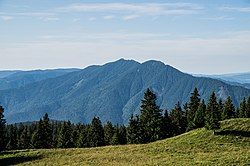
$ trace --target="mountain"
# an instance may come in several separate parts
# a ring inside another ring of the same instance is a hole
[[[201,77],[207,77],[211,78],[218,79],[232,85],[242,86],[246,88],[250,89],[250,72],[245,72],[247,73],[236,73],[230,74],[214,75],[208,75],[194,74],[194,76]]]
[[[71,72],[77,71],[80,69],[55,69],[53,70],[42,70],[24,71],[0,71],[0,90],[10,89],[14,88],[18,88],[26,85],[32,83],[51,78],[57,77]]]
[[[175,104],[179,101],[183,104],[187,102],[193,89],[197,87],[202,98],[207,99],[214,90],[220,98],[225,99],[229,94],[232,98],[234,102],[237,106],[242,98],[250,95],[250,90],[239,86],[233,86],[215,79],[200,77],[196,77],[182,72],[170,66],[158,61],[149,61],[141,63],[131,60],[121,59],[101,66],[91,66],[81,70],[62,75],[58,77],[47,79],[14,89],[4,90],[0,91],[0,104],[6,108],[5,114],[8,123],[37,120],[47,112],[52,119],[59,120],[70,120],[74,122],[80,122],[89,123],[94,116],[99,116],[103,122],[111,121],[112,123],[127,124],[128,120],[132,113],[139,113],[140,103],[144,93],[147,88],[151,88],[156,94],[158,98],[158,104],[164,109],[168,109],[173,108]]]

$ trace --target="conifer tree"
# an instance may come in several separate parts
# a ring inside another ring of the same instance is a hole
[[[113,136],[112,137],[110,141],[110,144],[113,145],[118,145],[119,143],[119,129],[117,126],[114,130]]]
[[[52,134],[53,134],[52,127],[50,123],[50,121],[47,113],[46,113],[43,118],[43,132],[42,136],[43,142],[43,148],[51,148],[52,146],[52,137],[53,139]]]
[[[222,115],[222,120],[229,119],[235,117],[235,109],[233,104],[232,101],[231,97],[229,96],[226,101],[225,101],[223,110]]]
[[[172,122],[174,130],[174,135],[178,135],[184,133],[186,131],[187,125],[187,120],[186,120],[184,112],[183,112],[181,107],[180,102],[178,102],[175,107],[170,113],[170,118]]]
[[[18,147],[21,149],[28,149],[30,146],[30,138],[31,140],[29,133],[28,126],[24,126],[24,129],[23,129],[18,141],[18,145],[19,143]]]
[[[7,149],[12,150],[18,149],[18,145],[17,130],[17,126],[15,125],[10,125],[10,129],[8,135],[9,140],[8,141],[7,145]]]
[[[105,145],[104,138],[104,130],[100,119],[98,118],[100,117],[94,117],[91,123],[90,130],[90,146],[92,147],[96,147]]]
[[[246,113],[246,118],[250,118],[250,95],[247,100]]]
[[[4,109],[1,105],[0,107],[0,153],[3,149],[4,151],[6,139],[6,120],[4,118]]]
[[[194,121],[194,123],[196,128],[200,128],[205,126],[205,121],[206,109],[206,105],[204,100],[203,99],[199,106],[195,114]]]
[[[126,127],[123,125],[118,127],[117,125],[118,131],[118,138],[119,144],[123,145],[126,144],[127,144],[127,136]]]
[[[105,145],[111,145],[111,141],[114,134],[114,128],[111,122],[106,122],[108,123],[104,125],[104,135]]]
[[[38,122],[36,131],[33,133],[31,141],[32,147],[35,148],[39,149],[43,148],[43,139],[42,141],[43,137],[43,122],[41,118],[39,122]]]
[[[168,112],[169,111],[165,110],[163,118],[163,124],[164,124],[163,126],[164,138],[168,138],[172,136],[173,134],[173,126],[170,118],[168,114]]]
[[[163,123],[162,110],[159,109],[159,106],[157,106],[156,101],[157,99],[155,94],[149,89],[148,88],[144,94],[144,98],[142,101],[141,107],[140,112],[141,110],[140,121],[143,132],[143,142],[145,143],[155,141],[161,139],[162,139],[162,129]]]
[[[224,105],[222,99],[219,99],[218,104],[218,120],[221,121],[222,119],[222,114],[224,109]]]
[[[205,127],[210,130],[212,130],[219,129],[220,127],[218,115],[219,114],[218,111],[218,105],[216,95],[214,91],[211,95],[207,106],[206,117]]]
[[[140,123],[139,116],[137,116],[134,118],[133,114],[132,114],[129,120],[129,123],[127,129],[127,140],[129,144],[138,144],[143,142],[142,139],[142,131]]]
[[[193,92],[191,94],[190,100],[188,104],[187,119],[188,125],[187,130],[191,130],[195,128],[194,118],[195,118],[196,111],[197,111],[200,104],[200,96],[197,88],[195,88]]]
[[[243,100],[240,104],[239,114],[239,118],[246,118],[247,116],[247,107],[246,100],[244,97]]]
[[[71,148],[73,147],[72,136],[72,131],[71,122],[69,121],[67,122],[63,122],[62,126],[61,126],[58,138],[58,147],[61,148]]]

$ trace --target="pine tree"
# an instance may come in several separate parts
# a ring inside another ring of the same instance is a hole
[[[114,130],[113,136],[112,137],[110,141],[110,144],[113,145],[118,145],[119,143],[119,129],[117,126]]]
[[[63,122],[62,126],[61,126],[58,138],[58,147],[61,148],[71,148],[73,147],[72,136],[72,131],[71,122],[69,121],[67,122]]]
[[[33,148],[39,149],[43,148],[43,139],[42,141],[43,137],[43,122],[41,118],[39,122],[38,122],[36,131],[34,132],[31,139],[31,143]]]
[[[90,132],[90,146],[92,147],[96,147],[105,145],[104,138],[104,130],[101,122],[99,118],[100,117],[94,117],[91,123]]]
[[[118,127],[117,125],[118,131],[118,138],[119,144],[123,145],[126,144],[127,144],[127,136],[126,127],[123,125]]]
[[[127,129],[127,140],[129,144],[138,144],[143,142],[142,137],[142,131],[140,123],[139,116],[136,116],[134,119],[133,115],[131,115]]]
[[[211,95],[207,106],[206,117],[205,127],[210,130],[212,130],[219,129],[220,127],[218,115],[218,105],[216,95],[213,91],[212,95]]]
[[[172,131],[174,131],[174,135],[178,135],[184,133],[186,130],[187,126],[187,122],[184,112],[183,112],[179,102],[178,102],[175,107],[170,113],[170,118],[172,122],[174,130]]]
[[[77,142],[77,147],[81,148],[84,147],[90,147],[90,125],[85,125],[87,126],[83,126],[83,128],[80,133],[79,138]]]
[[[111,141],[114,134],[114,128],[111,122],[106,122],[108,123],[104,125],[104,135],[105,145],[111,145]]]
[[[164,134],[164,138],[168,138],[172,136],[173,136],[173,126],[170,118],[168,114],[168,112],[169,111],[165,110],[163,118],[163,125],[164,123],[163,128]]]
[[[247,100],[246,113],[246,118],[250,118],[250,95]]]
[[[194,121],[195,115],[197,111],[200,104],[200,96],[197,88],[195,88],[193,92],[191,94],[190,100],[188,104],[188,108],[187,117],[188,126],[187,130],[191,130],[195,128],[195,124]]]
[[[18,145],[19,143],[18,147],[21,149],[28,149],[30,146],[30,138],[31,140],[29,133],[28,126],[24,126],[24,129],[23,129],[18,141]]]
[[[246,99],[244,98],[242,102],[240,104],[239,114],[239,118],[246,118],[247,116],[247,110],[246,112],[247,108]]]
[[[194,123],[196,128],[200,128],[205,126],[205,121],[206,109],[206,105],[204,100],[203,99],[199,106],[197,111],[196,111],[194,119]]]
[[[231,97],[228,97],[224,104],[224,106],[222,114],[222,120],[229,119],[235,117],[235,109],[233,104],[232,101]]]
[[[15,125],[10,125],[10,127],[8,135],[9,140],[8,141],[7,145],[7,149],[12,150],[18,149],[18,145],[17,130],[17,126]]]
[[[42,144],[43,148],[51,148],[52,146],[52,137],[53,139],[52,134],[53,134],[52,127],[50,123],[50,121],[47,113],[46,113],[43,118],[43,132],[42,136],[43,142]]]
[[[0,107],[0,152],[5,149],[6,135],[6,120],[4,118],[4,109],[1,105]]]
[[[222,119],[222,114],[224,109],[224,105],[222,99],[219,99],[218,104],[218,120],[221,121]]]
[[[157,99],[155,94],[149,89],[148,88],[144,94],[144,99],[142,100],[141,109],[140,121],[143,132],[143,142],[145,143],[155,141],[161,139],[162,139],[162,129],[163,123],[162,110],[159,109],[159,106],[157,106],[156,101]]]

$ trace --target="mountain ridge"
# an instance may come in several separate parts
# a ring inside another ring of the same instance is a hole
[[[158,98],[157,102],[162,109],[171,109],[179,101],[183,104],[187,101],[195,86],[197,87],[202,98],[208,99],[212,91],[216,91],[217,95],[224,99],[229,95],[232,96],[233,101],[237,106],[242,98],[250,95],[250,91],[240,86],[232,86],[221,81],[209,78],[197,77],[184,73],[174,68],[159,61],[152,60],[141,63],[131,60],[120,59],[120,60],[102,65],[98,65],[90,66],[78,71],[65,74],[54,78],[50,78],[15,89],[0,91],[0,102],[6,109],[6,116],[8,123],[24,121],[31,121],[39,119],[45,112],[49,113],[50,117],[57,120],[70,120],[74,122],[83,122],[88,123],[95,116],[99,116],[103,122],[110,121],[114,123],[127,124],[129,118],[132,113],[139,113],[140,102],[143,97],[144,92],[147,88],[151,88],[156,94]]]

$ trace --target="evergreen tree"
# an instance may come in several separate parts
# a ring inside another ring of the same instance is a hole
[[[42,144],[43,148],[51,148],[52,146],[52,137],[53,139],[52,134],[53,134],[52,127],[50,123],[50,121],[47,113],[46,113],[43,118],[43,132],[42,137],[43,141]]]
[[[219,99],[218,104],[218,120],[221,121],[222,119],[222,114],[224,109],[224,105],[222,99]]]
[[[72,131],[71,122],[69,121],[67,122],[63,122],[62,126],[61,126],[58,138],[58,147],[61,148],[71,148],[73,147],[72,136]]]
[[[222,120],[229,119],[235,117],[235,109],[233,104],[232,101],[231,97],[228,97],[224,104],[224,106],[222,114]]]
[[[209,100],[209,102],[207,106],[206,117],[205,127],[210,130],[212,130],[219,129],[220,127],[218,115],[218,105],[217,101],[216,94],[213,92]]]
[[[187,126],[187,122],[184,112],[183,112],[179,102],[178,102],[175,107],[170,113],[170,118],[172,122],[174,130],[172,131],[174,131],[174,135],[178,135],[184,133],[186,130]]]
[[[123,124],[122,126],[116,128],[118,128],[118,140],[119,144],[120,144],[122,145],[127,144],[127,135],[126,128]]]
[[[78,141],[80,137],[81,132],[83,129],[83,125],[81,124],[77,124],[76,126],[72,126],[73,128],[72,137],[72,141],[74,145],[73,147],[78,147]]]
[[[246,118],[250,118],[250,95],[247,100],[246,113]]]
[[[90,147],[90,125],[85,125],[87,126],[83,126],[83,128],[80,133],[79,138],[77,142],[77,147],[81,148],[84,147]]]
[[[195,88],[193,92],[191,94],[190,100],[188,104],[187,120],[188,124],[187,130],[191,130],[195,128],[195,124],[194,121],[195,115],[197,111],[200,104],[200,96],[197,88]]]
[[[127,140],[129,144],[138,144],[143,142],[142,139],[142,132],[140,123],[139,118],[137,115],[134,119],[133,115],[131,115],[127,129]]]
[[[90,132],[90,146],[92,147],[96,147],[105,145],[104,138],[104,130],[101,122],[99,118],[100,117],[94,117],[91,123]]]
[[[148,88],[144,94],[144,99],[142,100],[141,109],[140,121],[143,132],[143,142],[145,143],[155,141],[161,139],[162,139],[162,129],[163,123],[162,110],[159,109],[159,106],[157,106],[156,101],[157,99],[155,94],[149,89]]]
[[[114,130],[114,133],[110,141],[110,144],[113,145],[118,145],[119,143],[119,129],[117,126]]]
[[[195,114],[194,121],[194,123],[196,128],[200,128],[205,126],[205,121],[206,109],[206,105],[204,100],[203,99],[199,106]]]
[[[242,102],[240,104],[239,114],[239,118],[246,118],[247,116],[247,105],[245,97]]]
[[[17,130],[17,126],[15,125],[10,125],[10,127],[8,135],[9,140],[8,141],[7,145],[7,149],[12,150],[18,149],[18,145]]]
[[[43,148],[43,139],[42,141],[43,137],[43,122],[41,118],[39,122],[38,122],[36,131],[34,132],[32,136],[31,143],[33,148],[39,149]]]
[[[31,140],[29,133],[28,126],[24,126],[24,129],[23,129],[18,141],[18,145],[19,143],[18,147],[21,149],[28,149],[30,146],[30,138]]]
[[[104,135],[105,145],[111,145],[111,141],[114,134],[114,128],[111,122],[106,122],[108,123],[104,125]]]
[[[0,107],[0,153],[3,149],[4,151],[6,139],[6,120],[4,118],[4,109],[1,105]]]
[[[169,111],[165,110],[163,118],[163,124],[164,124],[163,126],[164,138],[168,138],[172,136],[173,134],[173,126],[170,118],[168,114],[168,112]]]

